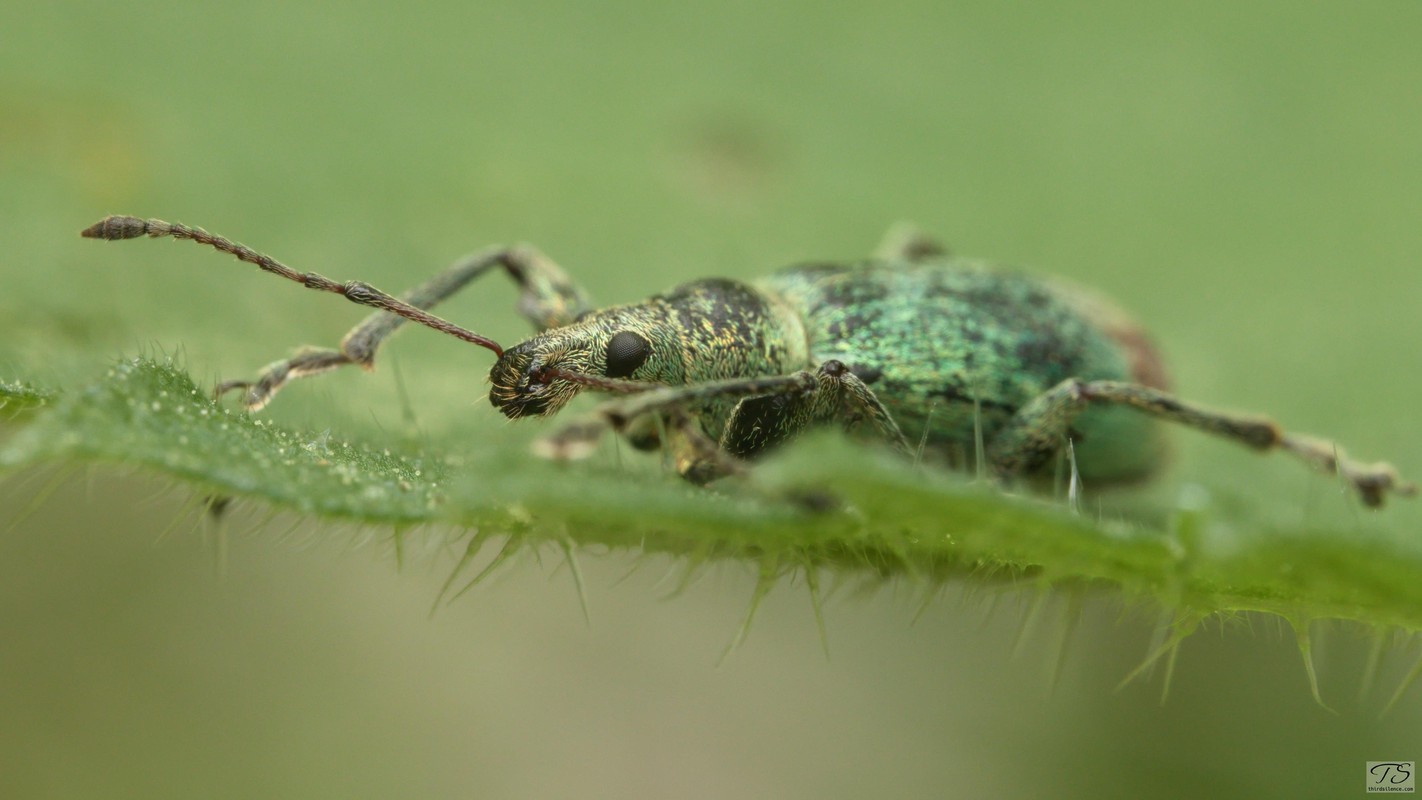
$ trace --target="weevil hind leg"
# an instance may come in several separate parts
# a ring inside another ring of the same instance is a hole
[[[452,296],[492,269],[503,268],[521,289],[518,309],[539,331],[567,324],[592,307],[589,297],[557,264],[533,247],[493,248],[467,256],[419,286],[400,296],[401,301],[426,311]],[[370,315],[344,336],[338,350],[307,348],[291,358],[268,366],[253,381],[227,381],[218,386],[216,392],[219,396],[233,390],[246,390],[242,399],[244,407],[252,411],[262,409],[288,381],[355,364],[371,370],[379,347],[408,320],[392,313],[380,311]]]
[[[1351,485],[1367,506],[1381,506],[1389,493],[1407,496],[1416,494],[1417,486],[1401,479],[1393,467],[1385,463],[1364,463],[1347,458],[1341,448],[1329,441],[1286,432],[1266,417],[1216,411],[1183,401],[1168,393],[1144,385],[1114,381],[1085,381],[1070,378],[1024,405],[1004,429],[992,439],[989,457],[995,471],[1000,477],[1011,477],[1036,470],[1055,454],[1074,420],[1091,405],[1124,405],[1158,418],[1213,434],[1260,451],[1281,449],[1326,472],[1333,473]]]
[[[892,225],[886,232],[878,245],[873,252],[873,258],[880,260],[899,260],[917,262],[950,255],[950,250],[942,241],[926,233],[913,222],[901,221]]]

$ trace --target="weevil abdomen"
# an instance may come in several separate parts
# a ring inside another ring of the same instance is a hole
[[[952,258],[930,262],[883,261],[854,265],[807,265],[786,269],[761,282],[760,287],[801,311],[811,361],[841,360],[877,394],[911,440],[917,440],[927,427],[926,445],[951,457],[973,452],[977,425],[988,444],[1022,406],[1065,379],[1134,381],[1164,389],[1165,377],[1153,347],[1126,315],[1103,298],[1065,283]],[[1083,476],[1099,480],[1128,480],[1148,475],[1163,457],[1163,438],[1154,420],[1125,407],[1100,407],[1085,411],[1072,425],[1077,462]]]

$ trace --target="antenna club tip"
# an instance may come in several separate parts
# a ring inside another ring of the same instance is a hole
[[[129,216],[109,216],[80,232],[83,237],[107,240],[119,240],[136,238],[146,235],[150,232],[150,225],[145,219]]]

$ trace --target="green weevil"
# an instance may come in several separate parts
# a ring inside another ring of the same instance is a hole
[[[489,375],[491,404],[510,419],[553,416],[583,389],[621,394],[540,441],[539,452],[562,459],[585,455],[606,429],[616,430],[640,449],[669,447],[679,473],[700,484],[716,479],[812,426],[832,424],[868,432],[907,454],[912,451],[906,429],[926,452],[945,458],[981,448],[993,475],[1005,479],[1042,474],[1070,441],[1081,478],[1102,484],[1148,478],[1164,461],[1161,419],[1183,424],[1262,450],[1281,449],[1348,482],[1368,506],[1380,506],[1388,493],[1416,494],[1389,464],[1354,462],[1331,442],[1286,432],[1267,418],[1211,410],[1172,397],[1161,359],[1142,329],[1105,297],[1067,282],[953,257],[934,242],[916,234],[891,234],[874,258],[855,264],[813,263],[790,267],[751,283],[722,279],[695,280],[644,302],[598,309],[560,267],[531,246],[493,248],[471,255],[399,298],[357,281],[342,283],[301,271],[196,227],[114,215],[84,230],[82,236],[110,240],[169,236],[205,244],[288,279],[377,309],[332,349],[305,349],[264,369],[255,380],[220,383],[216,394],[240,389],[246,409],[259,410],[290,380],[353,364],[370,369],[379,345],[408,319],[489,349],[498,357]],[[510,348],[429,313],[429,309],[489,271],[502,268],[521,288],[519,311],[537,327],[536,335]]]

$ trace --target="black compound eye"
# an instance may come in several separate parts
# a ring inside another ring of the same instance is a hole
[[[622,378],[631,376],[634,371],[644,363],[651,351],[650,341],[638,334],[630,331],[622,331],[613,336],[607,347],[606,358],[606,377]]]

